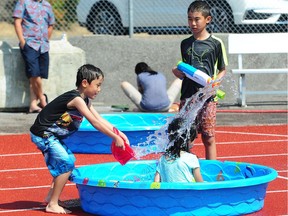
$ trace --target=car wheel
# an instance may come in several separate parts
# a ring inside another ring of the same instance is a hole
[[[118,35],[122,35],[124,31],[122,23],[119,15],[117,11],[113,6],[105,4],[106,5],[96,5],[91,11],[88,17],[87,21],[88,25],[87,26],[89,31],[93,32],[95,34],[101,34]]]
[[[223,33],[232,32],[234,27],[233,16],[230,8],[229,5],[219,1],[220,2],[215,3],[209,2],[211,9],[212,20],[208,28],[211,32],[216,33]]]

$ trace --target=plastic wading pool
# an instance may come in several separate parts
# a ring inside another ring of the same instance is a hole
[[[116,114],[102,114],[101,116],[107,120],[118,129],[124,133],[125,133],[129,140],[131,146],[132,146],[145,141],[147,137],[155,131],[159,129],[166,124],[168,118],[172,117],[176,114],[172,113],[118,113]],[[67,138],[63,140],[72,152],[77,153],[96,153],[111,154],[111,146],[112,139],[104,134],[95,129],[85,118],[79,128],[79,130]]]
[[[205,182],[201,183],[157,183],[153,182],[157,161],[153,160],[139,160],[129,162],[124,166],[117,162],[89,165],[78,168],[74,170],[71,176],[71,181],[75,183],[78,189],[82,209],[86,212],[101,216],[158,216],[162,216],[166,215],[175,216],[193,215],[197,216],[220,215],[241,215],[251,213],[259,210],[263,208],[268,183],[277,177],[277,172],[273,169],[265,166],[240,162],[204,160],[200,160],[201,172]]]

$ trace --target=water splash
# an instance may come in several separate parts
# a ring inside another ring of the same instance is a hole
[[[171,121],[176,118],[182,118],[186,120],[183,126],[177,131],[181,134],[186,130],[189,132],[192,124],[194,123],[197,115],[205,103],[210,97],[214,96],[216,91],[220,87],[218,86],[213,87],[213,83],[210,84],[202,88],[195,94],[191,97],[187,99],[184,105],[180,111],[173,117],[168,118],[166,124],[152,134],[147,137],[146,141],[140,143],[136,146],[132,146],[135,153],[135,158],[140,159],[145,156],[151,154],[156,154],[164,152],[168,148],[173,144],[173,142],[169,142],[168,138],[167,133],[168,126]],[[215,80],[218,82],[221,80]],[[188,135],[185,137],[189,137],[189,134]]]
[[[222,80],[226,82],[224,84],[226,88],[225,91],[227,92],[231,95],[232,95],[233,98],[237,98],[238,96],[238,86],[237,82],[233,76],[233,74],[231,73],[226,73],[225,78],[225,80]]]

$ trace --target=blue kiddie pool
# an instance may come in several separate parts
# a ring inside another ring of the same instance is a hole
[[[145,141],[148,136],[153,133],[167,123],[168,118],[172,117],[176,114],[170,113],[115,113],[111,114],[102,114],[101,116],[107,120],[118,129],[125,133],[129,140],[131,146],[136,145],[140,143]],[[63,140],[72,152],[77,153],[94,153],[111,154],[111,145],[112,139],[104,134],[95,129],[88,121],[85,117],[79,128],[79,130],[67,138]]]
[[[157,162],[154,160],[129,161],[124,167],[117,162],[83,166],[74,170],[70,180],[75,183],[78,189],[82,209],[86,212],[101,216],[162,216],[166,215],[173,216],[184,216],[233,215],[241,215],[251,213],[259,210],[263,208],[268,183],[277,177],[277,172],[271,168],[259,165],[239,162],[200,160],[201,170],[205,183],[157,183],[153,182]]]

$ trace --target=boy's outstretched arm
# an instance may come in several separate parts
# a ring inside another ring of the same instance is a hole
[[[113,128],[111,124],[104,123],[104,122],[95,117],[91,110],[88,108],[84,101],[81,97],[75,97],[74,99],[70,101],[67,105],[68,108],[75,108],[90,122],[92,126],[101,132],[115,140],[115,142],[116,146],[121,148],[124,149],[125,149],[125,147],[123,139],[119,136],[117,135],[113,132]]]
[[[89,108],[91,112],[95,117],[97,119],[104,124],[114,132],[113,129],[114,126],[108,121],[101,116],[95,109],[91,104],[89,104]],[[120,134],[121,137],[124,138],[125,142],[129,145],[130,145],[130,143],[127,137],[122,131],[118,130]]]

